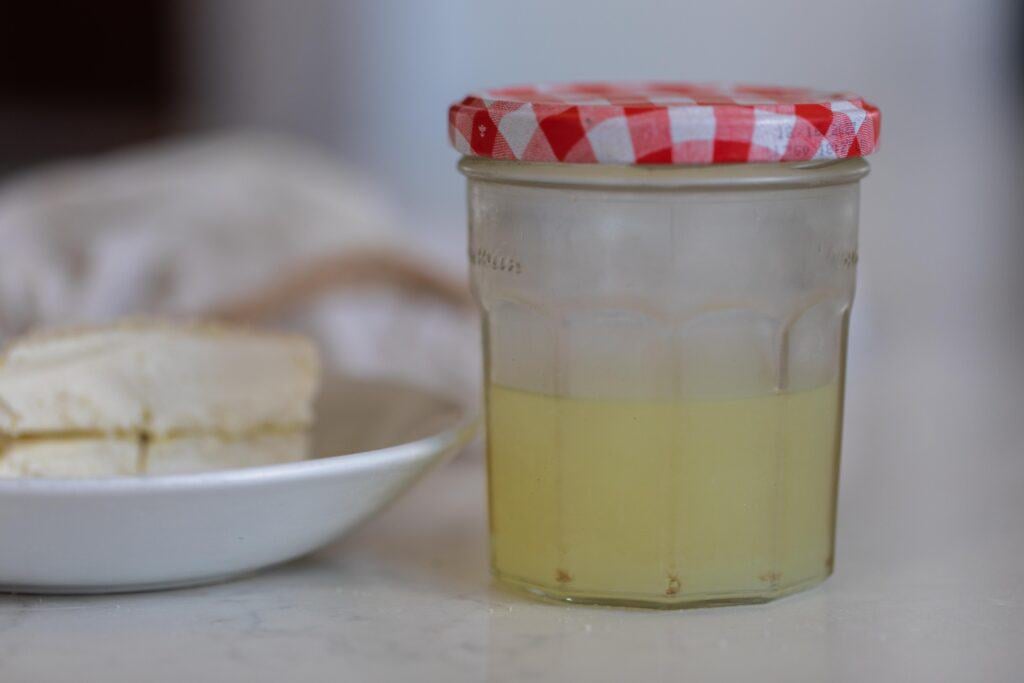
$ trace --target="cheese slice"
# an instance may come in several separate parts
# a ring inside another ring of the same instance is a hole
[[[0,447],[0,478],[20,477],[89,478],[148,474],[155,475],[185,474],[251,467],[298,461],[307,458],[309,453],[309,440],[306,431],[268,432],[236,438],[209,435],[172,438],[148,443],[136,438],[102,438],[32,439],[11,441]]]
[[[198,432],[238,435],[265,429],[285,430],[306,427],[312,422],[312,402],[318,385],[319,365],[316,348],[304,337],[251,332],[245,329],[215,325],[138,322],[109,327],[27,337],[15,342],[0,359],[0,433],[10,438],[71,433],[101,435],[143,434],[159,437]]]
[[[14,441],[0,446],[0,478],[18,477],[84,478],[121,476],[138,474],[140,462],[140,447],[137,439],[115,438],[77,438],[73,439],[49,439]]]

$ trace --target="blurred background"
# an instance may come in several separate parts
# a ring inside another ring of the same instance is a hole
[[[797,626],[824,662],[843,617],[871,632],[874,659],[899,665],[905,679],[941,679],[972,668],[986,680],[985,642],[1008,643],[1019,621],[1024,415],[1024,4],[1018,0],[393,0],[68,0],[7,3],[0,28],[0,342],[35,327],[146,313],[193,314],[232,310],[257,321],[301,327],[318,335],[329,365],[353,374],[388,375],[470,396],[478,385],[479,351],[475,320],[463,297],[466,277],[464,184],[446,137],[446,107],[474,88],[579,79],[670,79],[800,85],[857,92],[882,109],[882,142],[861,189],[860,259],[849,349],[836,584],[854,596],[856,602],[812,603]],[[459,535],[469,514],[441,514],[446,498],[433,490],[413,543],[434,543],[457,559],[480,549]],[[807,651],[756,626],[760,645],[792,659]],[[341,275],[357,271],[401,286],[355,288]],[[680,646],[658,620],[652,643],[676,657]],[[491,622],[491,642],[520,627],[510,618]],[[344,256],[360,249],[376,257],[356,268]],[[381,537],[396,547],[415,537],[407,533]],[[608,663],[622,654],[612,648],[592,661]]]
[[[344,170],[349,192],[365,237],[382,224],[392,243],[429,261],[455,281],[464,278],[464,195],[445,130],[446,106],[474,88],[540,81],[641,78],[778,83],[853,90],[882,107],[883,141],[862,190],[860,279],[851,340],[851,378],[862,364],[927,362],[931,368],[974,367],[997,382],[1016,382],[1024,348],[1024,254],[1021,107],[1024,102],[1024,10],[1013,0],[863,0],[859,2],[786,0],[643,0],[521,0],[515,3],[411,0],[167,0],[142,3],[121,0],[108,2],[18,3],[8,9],[0,30],[0,182],[0,232],[28,193],[37,197],[31,220],[17,218],[20,229],[49,225],[39,207],[54,203],[91,168],[46,177],[47,164],[68,159],[109,161],[112,150],[243,129],[285,134],[288,138],[256,138],[259,153],[247,154],[244,135],[216,153],[196,153],[147,168],[138,157],[107,180],[111,186],[130,185],[135,177],[177,176],[199,167],[225,183],[262,163],[262,180],[224,189],[240,203],[251,197],[260,215],[287,210],[268,204],[267,185],[292,187],[291,206],[301,200],[303,177],[313,176],[310,158],[290,156],[293,149],[316,150],[321,179],[325,159]],[[51,302],[42,320],[108,313],[77,300],[71,307]],[[135,287],[133,278],[152,279],[153,273],[115,270],[103,292]],[[7,306],[9,334],[33,323],[36,312]],[[202,263],[229,281],[239,262],[222,254]],[[66,217],[56,244],[71,239],[78,219]],[[328,224],[347,209],[335,206],[310,221]],[[186,310],[211,304],[183,294],[174,300]],[[172,210],[190,199],[183,190],[163,210]],[[24,260],[8,245],[8,271]],[[149,299],[124,302],[125,309],[153,307]],[[437,342],[441,347],[465,336],[458,332]],[[39,284],[57,300],[60,286]],[[179,260],[189,255],[190,242],[174,253]],[[68,299],[79,286],[65,283]],[[79,272],[91,262],[77,258]]]

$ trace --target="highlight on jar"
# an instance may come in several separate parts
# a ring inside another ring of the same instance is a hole
[[[833,571],[847,337],[857,261],[859,183],[869,170],[862,157],[877,148],[880,110],[854,94],[793,88],[658,83],[591,83],[497,89],[471,95],[449,108],[449,134],[467,179],[472,287],[482,314],[485,365],[489,515],[492,572],[499,580],[538,596],[566,601],[666,608],[765,601],[819,584]]]

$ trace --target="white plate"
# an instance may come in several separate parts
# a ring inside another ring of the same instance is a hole
[[[453,401],[393,382],[328,381],[318,406],[318,426],[314,434],[314,453],[322,457],[295,463],[190,475],[67,480],[29,479],[0,480],[0,591],[58,593],[113,592],[175,587],[221,580],[298,557],[343,534],[390,502],[429,468],[457,452],[474,435],[476,420]]]

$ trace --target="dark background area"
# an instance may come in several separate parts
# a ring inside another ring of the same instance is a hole
[[[90,154],[125,144],[154,139],[175,129],[175,107],[181,91],[176,69],[182,48],[180,26],[182,6],[173,2],[117,0],[101,3],[71,2],[9,3],[0,22],[0,126],[5,138],[0,159],[0,172],[13,170],[44,160]]]

